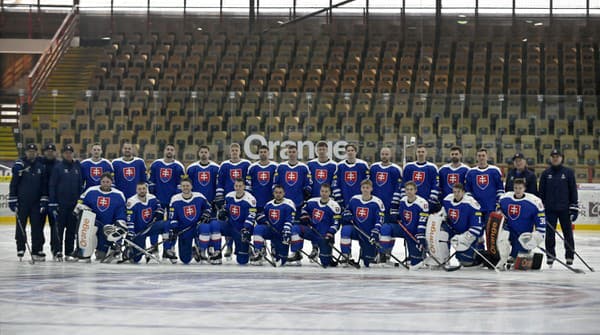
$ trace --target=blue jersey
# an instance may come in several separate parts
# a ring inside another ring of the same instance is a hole
[[[365,161],[358,159],[354,163],[350,163],[346,160],[339,162],[337,168],[335,179],[334,192],[334,197],[339,201],[346,205],[347,205],[350,200],[353,196],[361,194],[360,187],[360,183],[364,180],[369,179],[369,166]]]
[[[404,167],[403,182],[412,181],[417,185],[417,195],[425,199],[429,200],[437,201],[439,194],[439,178],[437,166],[430,162],[410,162]],[[402,191],[402,195],[404,195],[404,185]]]
[[[102,225],[113,224],[118,220],[126,221],[126,201],[122,192],[114,188],[107,192],[102,191],[99,186],[94,186],[87,189],[81,196],[79,202],[89,207],[96,215],[96,221],[100,222]]]
[[[329,184],[333,188],[333,184],[335,175],[337,170],[337,163],[330,159],[325,162],[320,162],[317,157],[307,163],[312,179],[312,186],[311,197],[320,197],[320,193],[321,185],[325,183]]]
[[[523,233],[528,232],[532,232],[534,228],[540,233],[545,234],[545,214],[543,205],[541,199],[532,194],[526,193],[524,197],[519,199],[515,198],[514,192],[507,192],[499,201],[501,211],[502,211],[506,218],[506,225],[509,231],[516,236],[519,236]]]
[[[256,198],[248,192],[244,192],[244,195],[240,198],[236,198],[236,192],[231,192],[226,195],[224,208],[228,213],[229,221],[234,226],[236,230],[240,230],[243,228],[249,229],[254,226],[256,215]]]
[[[203,165],[199,162],[196,162],[188,166],[186,173],[189,177],[192,183],[192,188],[193,192],[198,192],[204,195],[207,200],[212,203],[214,199],[216,192],[219,167],[215,162],[209,161],[207,165]]]
[[[114,170],[114,184],[116,188],[123,192],[126,198],[128,198],[136,194],[137,182],[147,182],[146,167],[144,160],[138,157],[134,157],[131,161],[127,161],[122,158],[113,159],[112,166]]]
[[[479,205],[475,199],[466,193],[461,200],[457,202],[454,201],[454,197],[452,194],[443,199],[443,207],[447,215],[447,223],[454,228],[449,233],[452,235],[461,234],[467,231],[471,232],[473,235],[478,237],[482,235],[483,231],[483,225],[481,220],[482,214]]]
[[[127,214],[127,224],[129,232],[136,233],[143,231],[153,220],[157,213],[162,213],[162,208],[160,203],[154,195],[148,193],[144,202],[136,194],[128,199],[126,204]]]
[[[497,167],[489,164],[486,168],[482,169],[475,167],[469,170],[466,175],[465,190],[471,194],[480,205],[482,212],[490,212],[495,210],[497,202],[504,193],[504,187],[502,181],[502,175],[500,169]]]
[[[182,230],[194,225],[200,221],[203,214],[211,215],[211,206],[203,195],[197,192],[192,192],[189,198],[185,199],[182,193],[175,194],[171,199],[169,206],[169,214],[170,226],[175,229]]]
[[[402,179],[402,172],[400,167],[394,163],[384,166],[381,162],[377,162],[370,166],[370,177],[373,184],[373,194],[383,201],[386,211],[386,223],[391,221],[389,217],[390,209],[397,208],[400,200],[400,196]]]
[[[182,176],[186,173],[183,164],[176,160],[166,163],[164,159],[158,159],[153,162],[150,167],[150,186],[153,190],[152,193],[156,195],[156,196],[164,207],[169,203],[174,195],[180,192],[179,186]]]
[[[263,214],[265,215],[260,217],[262,218],[258,220],[257,219],[257,223],[262,223],[266,220],[278,231],[282,231],[284,227],[291,231],[294,218],[296,212],[296,208],[294,204],[290,199],[284,198],[281,202],[277,203],[275,199],[270,201],[265,205]]]
[[[317,198],[310,198],[302,210],[303,215],[308,215],[310,218],[310,224],[312,224],[319,233],[324,234],[328,232],[335,235],[339,228],[339,222],[341,218],[341,208],[337,202],[330,198],[328,202],[324,203],[321,202],[321,197]]]
[[[298,211],[304,202],[304,192],[311,193],[312,181],[309,169],[304,163],[298,162],[293,166],[288,163],[290,162],[283,162],[277,167],[274,184],[283,186],[286,198],[287,198],[293,201]]]
[[[262,210],[268,201],[272,200],[273,188],[277,166],[276,162],[269,161],[266,165],[262,165],[258,162],[251,164],[246,175],[246,189],[256,198],[256,206],[258,210]]]
[[[372,196],[370,200],[364,201],[361,194],[352,197],[349,202],[346,208],[348,210],[352,213],[354,223],[368,234],[373,228],[380,229],[383,224],[385,208],[382,201],[377,196]]]
[[[89,158],[82,161],[80,165],[81,169],[81,173],[84,180],[84,188],[86,191],[89,187],[100,185],[101,175],[106,172],[114,173],[113,167],[110,161],[106,159],[102,158],[97,162],[94,161],[90,158]]]
[[[251,164],[249,160],[242,159],[235,163],[234,163],[229,160],[222,162],[218,174],[217,188],[216,195],[224,196],[230,192],[234,191],[234,185],[236,179],[241,179],[245,181],[248,170]]]
[[[446,164],[442,166],[439,170],[439,179],[441,199],[443,199],[448,195],[453,193],[453,187],[456,183],[460,183],[465,186],[465,179],[467,172],[471,169],[466,165],[462,163],[458,167],[454,167],[450,164]]]
[[[408,198],[405,196],[401,198],[399,206],[399,221],[414,235],[424,235],[429,215],[429,204],[425,199],[417,195],[415,200],[413,202],[409,202]]]

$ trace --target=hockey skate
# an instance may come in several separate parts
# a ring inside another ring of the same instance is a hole
[[[173,250],[165,249],[163,252],[163,256],[162,254],[163,259],[167,259],[173,264],[177,263],[177,256]]]
[[[263,247],[263,249],[257,250],[256,254],[250,259],[250,264],[258,266],[262,266],[265,260],[266,255],[266,251]]]
[[[210,257],[210,263],[213,265],[221,265],[222,263],[222,255],[220,250],[216,250]]]
[[[21,262],[24,256],[25,252],[24,250],[19,250],[17,253],[17,257],[18,257],[20,262]]]
[[[153,245],[148,249],[148,253],[152,254],[157,258],[158,258],[159,252],[158,247],[157,245]],[[146,261],[146,263],[149,263],[152,258],[146,255],[145,257]],[[163,258],[164,256],[164,251],[163,253]]]
[[[115,245],[114,245],[105,253],[103,253],[105,257],[98,257],[103,255],[99,253],[95,257],[100,260],[101,263],[111,263],[111,262],[119,257],[121,253],[119,247]]]
[[[303,257],[300,251],[297,251],[287,258],[288,265],[294,265],[299,266],[301,265],[301,261],[303,258]]]
[[[350,266],[357,268],[361,267],[360,266],[349,254],[342,254],[340,258],[339,259],[338,263],[341,267],[346,268]]]
[[[57,252],[53,254],[53,260],[56,262],[63,262],[63,256],[62,252]]]
[[[44,252],[40,251],[32,255],[32,257],[35,262],[44,262],[46,256]]]
[[[231,245],[228,243],[226,243],[223,251],[223,255],[226,259],[226,260],[230,261],[232,257],[233,250],[232,245]]]
[[[310,260],[312,261],[316,260],[319,256],[320,251],[318,245],[313,245],[311,252],[309,255]]]

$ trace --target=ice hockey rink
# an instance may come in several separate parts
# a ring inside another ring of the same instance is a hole
[[[480,269],[464,269],[454,272],[425,270],[409,271],[399,268],[334,268],[325,270],[307,262],[301,267],[239,266],[229,263],[223,265],[113,264],[56,263],[49,261],[32,265],[26,261],[18,262],[13,238],[14,227],[5,225],[0,227],[0,283],[0,334],[269,334],[598,334],[600,330],[600,276],[595,272],[591,272],[577,259],[574,266],[587,272],[577,275],[555,262],[554,268],[533,272],[505,272],[501,273]],[[600,232],[576,232],[577,251],[592,267],[600,268]]]

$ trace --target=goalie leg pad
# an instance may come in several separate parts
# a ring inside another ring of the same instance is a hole
[[[427,241],[428,252],[430,256],[425,260],[425,264],[432,266],[439,266],[438,262],[442,263],[446,261],[450,254],[449,245],[449,235],[443,226],[444,219],[443,215],[443,211],[438,212],[438,213],[430,215],[427,223],[425,237]],[[436,261],[429,257],[435,257]]]
[[[92,255],[98,244],[97,233],[98,228],[95,224],[95,220],[96,216],[93,212],[88,210],[84,210],[81,215],[78,231],[78,236],[77,240],[78,244],[78,256],[81,258],[90,258]]]

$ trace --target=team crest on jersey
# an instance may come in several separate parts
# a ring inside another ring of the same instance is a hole
[[[100,196],[97,199],[97,208],[102,212],[106,211],[110,206],[110,197],[106,197]]]
[[[152,217],[152,209],[150,208],[146,208],[141,211],[141,216],[144,222],[149,223]]]
[[[269,213],[269,219],[272,223],[276,223],[279,222],[280,218],[280,210],[278,209],[270,209],[268,215]]]
[[[517,204],[509,204],[508,209],[508,215],[511,219],[516,220],[520,215],[521,206]]]
[[[101,177],[103,173],[103,168],[101,167],[91,167],[90,170],[90,175],[92,179],[92,180],[96,181],[100,180]]]
[[[211,179],[210,172],[204,171],[200,171],[202,172],[199,172],[197,177],[199,184],[203,186],[207,186],[210,182]]]
[[[312,217],[315,222],[321,222],[321,221],[324,217],[325,216],[325,212],[322,210],[315,208],[312,213]]]
[[[376,175],[376,184],[379,186],[385,185],[387,183],[388,177],[388,173],[386,172],[377,172]]]
[[[126,167],[122,169],[122,172],[125,180],[129,181],[133,181],[135,177],[136,173],[136,171],[135,167]]]
[[[459,174],[453,173],[449,173],[447,176],[447,185],[452,186],[459,182]]]
[[[352,186],[356,183],[358,178],[357,173],[356,171],[346,171],[344,174],[344,180],[347,185]]]
[[[315,172],[315,180],[320,184],[321,184],[327,181],[328,175],[328,171],[325,169],[316,169]]]
[[[458,209],[450,208],[448,212],[448,216],[453,222],[457,222],[460,216],[460,212]]]
[[[412,179],[414,183],[415,182],[416,185],[419,186],[425,181],[425,172],[421,171],[414,171],[412,175]]]
[[[235,220],[237,220],[240,216],[241,210],[240,206],[236,205],[231,205],[229,209],[231,218],[232,218]]]
[[[194,205],[183,206],[183,210],[185,218],[189,220],[193,220],[196,216],[196,206]]]
[[[258,181],[260,185],[264,186],[268,184],[271,178],[270,175],[270,171],[258,171],[257,176]]]
[[[483,175],[479,175],[476,177],[477,179],[476,183],[478,187],[482,190],[486,189],[488,187],[489,183],[489,175],[485,174],[481,174]]]
[[[242,170],[238,168],[239,169],[232,169],[229,171],[230,177],[231,180],[234,181],[237,179],[242,178]]]
[[[369,208],[367,207],[357,207],[356,210],[356,217],[359,222],[364,222],[369,216]]]
[[[166,183],[170,181],[172,177],[172,173],[173,173],[171,168],[160,168],[160,180],[164,183]]]
[[[285,179],[286,183],[287,184],[291,186],[295,185],[298,180],[298,172],[296,171],[286,171],[285,175]]]
[[[412,217],[413,213],[412,212],[408,210],[404,210],[403,213],[403,217],[406,223],[407,222],[409,225],[412,221]]]

